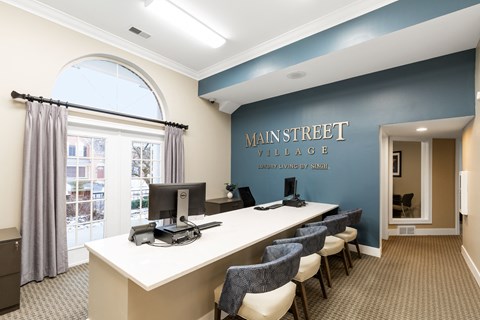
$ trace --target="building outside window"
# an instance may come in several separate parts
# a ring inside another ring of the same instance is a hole
[[[69,131],[67,147],[67,181],[66,185],[67,215],[67,240],[69,250],[81,248],[85,242],[127,232],[131,225],[145,223],[148,216],[148,184],[163,182],[163,129],[154,129],[132,122],[127,125],[118,124],[118,120],[101,114],[99,122],[78,112],[74,117],[69,115]],[[52,96],[57,99],[108,111],[113,111],[145,118],[163,120],[163,113],[155,94],[145,80],[132,70],[116,62],[104,59],[79,61],[64,69],[58,78]]]

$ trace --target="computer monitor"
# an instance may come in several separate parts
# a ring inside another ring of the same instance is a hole
[[[284,197],[292,196],[294,199],[297,195],[296,191],[297,183],[296,178],[294,177],[287,177],[289,178],[285,178],[284,187]]]
[[[189,215],[201,215],[205,214],[206,183],[203,182],[199,183],[165,184],[149,184],[149,205],[148,220],[154,220],[174,218],[177,227],[189,226],[184,222],[180,221],[182,216],[187,220]]]

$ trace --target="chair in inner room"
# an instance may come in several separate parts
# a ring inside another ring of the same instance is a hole
[[[347,216],[348,220],[346,230],[343,232],[335,234],[334,236],[342,239],[345,243],[345,247],[350,267],[354,267],[353,266],[350,250],[348,244],[351,243],[355,245],[359,259],[361,258],[361,254],[359,244],[357,238],[358,230],[352,226],[360,224],[361,217],[363,210],[358,208],[357,209],[346,211],[342,211],[338,213]],[[326,220],[331,219],[332,216],[324,218]]]
[[[242,199],[244,207],[250,207],[255,206],[256,203],[254,198],[251,192],[249,187],[239,187],[238,189],[241,200]]]
[[[291,281],[298,272],[303,246],[298,243],[283,244],[273,245],[266,247],[260,264],[229,267],[226,273],[225,282],[214,290],[215,309],[214,314],[214,320],[220,320],[221,310],[234,317],[239,316],[245,319],[257,320],[264,319],[279,319],[291,310],[296,320],[298,319],[298,309],[295,301],[296,285]]]
[[[298,272],[293,279],[294,282],[299,290],[306,320],[310,319],[307,296],[306,297],[305,281],[316,276],[319,280],[322,292],[325,298],[327,298],[326,291],[321,272],[319,272],[321,263],[321,258],[318,252],[323,248],[327,232],[327,228],[323,226],[318,227],[308,227],[297,229],[294,237],[290,238],[274,240],[273,244],[300,243],[303,247],[302,255]]]
[[[339,238],[334,236],[334,235],[345,231],[347,226],[348,220],[347,216],[338,214],[332,216],[327,220],[306,224],[305,227],[320,226],[327,226],[327,235],[324,246],[319,252],[319,253],[322,258],[324,263],[323,264],[327,279],[327,284],[331,289],[332,285],[332,281],[328,257],[334,255],[340,254],[342,257],[345,270],[347,277],[349,274],[349,268],[347,260],[347,256],[345,246],[345,241]]]
[[[412,207],[412,200],[414,196],[414,193],[408,193],[401,196],[399,195],[393,195],[393,214],[394,218],[401,218],[412,217],[413,208]]]

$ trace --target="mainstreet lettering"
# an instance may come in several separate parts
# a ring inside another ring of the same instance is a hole
[[[245,133],[246,148],[255,147],[262,145],[279,143],[284,142],[282,143],[305,141],[334,139],[337,141],[345,141],[344,134],[344,127],[349,127],[349,121],[341,121],[343,122],[338,122],[298,127],[266,131],[264,132]]]

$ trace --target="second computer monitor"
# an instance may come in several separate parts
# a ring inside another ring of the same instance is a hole
[[[291,196],[296,197],[296,192],[297,182],[295,177],[288,177],[290,178],[285,178],[284,187],[284,197],[288,197]]]

